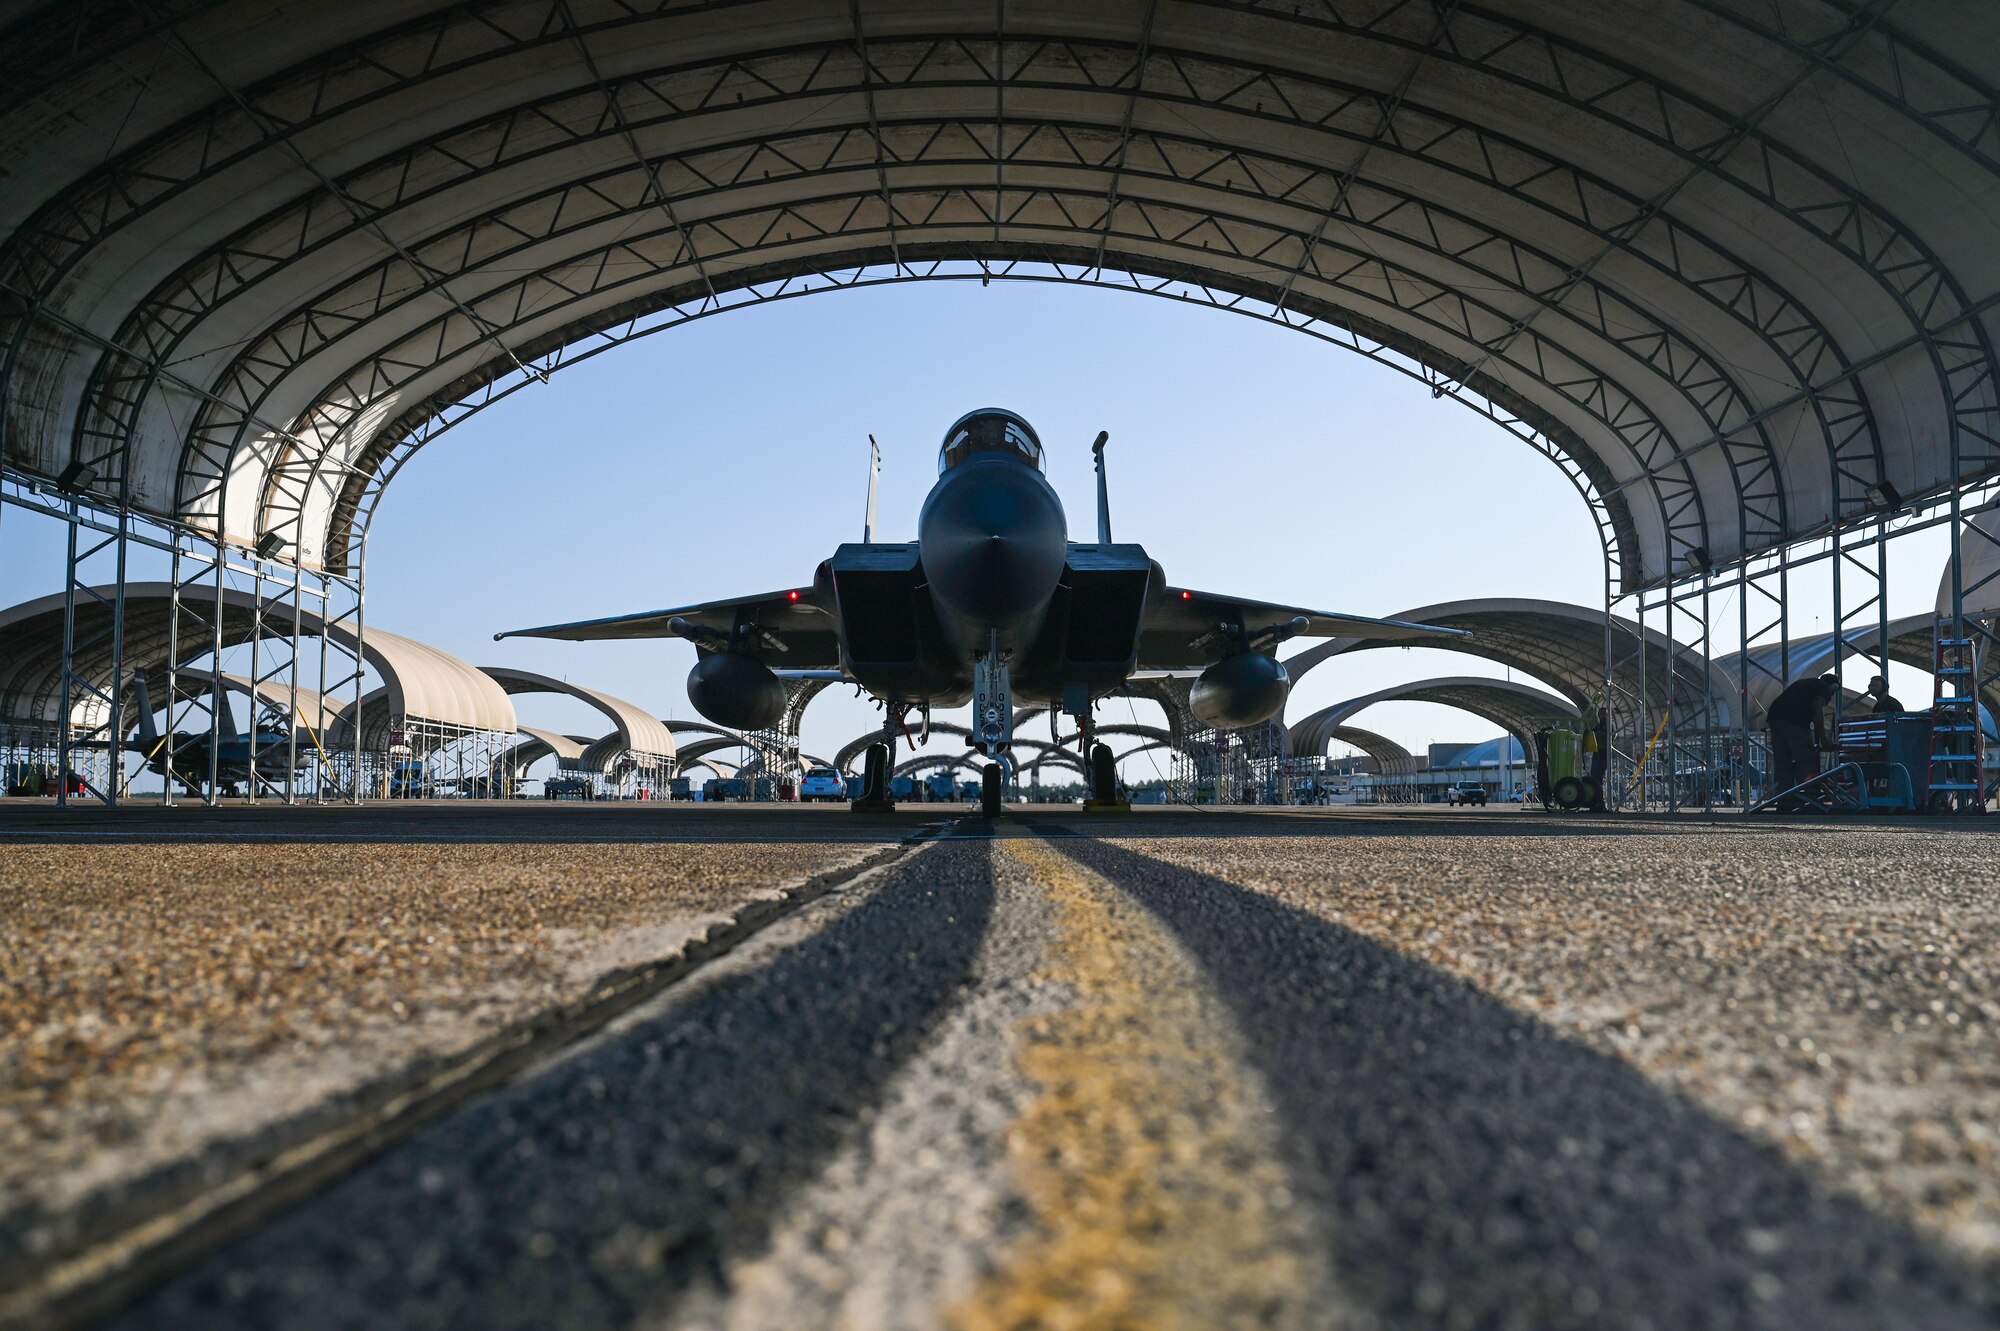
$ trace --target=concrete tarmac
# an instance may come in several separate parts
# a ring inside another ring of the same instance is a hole
[[[1963,1328],[2000,1326],[2000,902],[1992,836],[1970,825],[1556,819],[1515,812],[1139,814],[1115,821],[1034,808],[955,823],[790,914],[601,1029],[393,1146],[146,1293],[107,1323],[120,1327],[888,1327]],[[684,830],[733,842],[870,836],[833,811],[667,810],[548,815],[550,840]],[[474,810],[330,816],[321,835],[482,836]],[[0,836],[176,835],[185,826],[164,815],[67,829],[0,821]],[[281,829],[229,811],[221,838]],[[922,827],[914,809],[875,829],[886,841]]]

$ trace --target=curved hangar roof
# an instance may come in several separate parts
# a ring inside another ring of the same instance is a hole
[[[362,654],[384,682],[362,701],[371,726],[385,729],[392,721],[419,720],[511,734],[517,723],[512,703],[500,686],[465,662],[433,646],[371,626],[362,637]],[[65,596],[58,592],[0,610],[0,723],[29,727],[58,725],[61,716]],[[166,583],[138,582],[126,584],[123,661],[128,674],[163,675],[172,647],[172,586]],[[113,678],[110,626],[112,587],[99,587],[93,597],[77,599],[77,640],[90,643],[75,663],[76,673],[101,691]],[[223,589],[219,629],[224,647],[234,647],[258,635],[257,601],[251,594],[232,587]],[[324,620],[308,606],[299,609],[299,624],[306,633],[322,633],[350,649],[354,641],[351,624]],[[103,725],[105,708],[100,698],[86,692],[71,701],[74,721],[87,726]],[[208,643],[180,644],[184,664],[208,653]],[[267,684],[259,696],[290,701],[290,690],[277,691]],[[345,714],[339,699],[323,699],[322,704],[337,711],[335,731]],[[277,624],[268,616],[262,624],[268,636],[280,636]],[[164,678],[151,696],[165,705]]]
[[[0,3],[1,324],[5,460],[249,542],[274,531],[303,562],[342,567],[352,535],[407,452],[494,397],[613,342],[754,299],[899,277],[1013,275],[1110,282],[1274,317],[1386,361],[1491,415],[1559,461],[1598,506],[1627,587],[1674,576],[1938,489],[1963,476],[1995,471],[1995,296],[2000,293],[2000,12],[1960,0],[1905,0],[1890,10],[1849,0],[1671,0],[1590,7],[1509,0],[1443,6],[1200,0],[664,4],[574,5],[562,0],[404,0],[330,7],[313,0],[202,0],[124,7]]]
[[[1547,681],[1579,708],[1594,707],[1602,697],[1607,633],[1620,682],[1636,695],[1642,687],[1651,707],[1686,706],[1704,696],[1703,658],[1658,630],[1615,617],[1608,620],[1601,610],[1556,601],[1516,598],[1481,598],[1418,607],[1395,616],[1404,621],[1470,630],[1472,637],[1449,648],[1456,653],[1478,656]],[[1284,660],[1294,684],[1313,667],[1350,651],[1423,645],[1419,643],[1337,637],[1324,640]],[[1734,718],[1738,680],[1711,664],[1706,685],[1720,719]]]
[[[667,723],[656,718],[642,708],[610,694],[539,673],[510,667],[489,666],[478,669],[507,695],[544,693],[569,696],[588,704],[613,723],[614,731],[592,745],[592,751],[581,756],[584,761],[608,761],[620,752],[671,759],[676,755],[676,741]]]
[[[1375,704],[1396,701],[1430,702],[1458,708],[1498,725],[1531,747],[1533,732],[1541,725],[1573,720],[1579,712],[1569,701],[1521,683],[1482,677],[1444,677],[1399,684],[1323,708],[1290,725],[1287,732],[1291,753],[1324,757],[1330,739],[1359,744],[1343,735],[1348,719]]]

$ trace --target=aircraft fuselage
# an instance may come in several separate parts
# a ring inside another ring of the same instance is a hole
[[[1121,684],[1133,668],[1146,602],[1164,583],[1142,546],[1071,543],[1061,500],[1038,468],[1022,457],[994,453],[972,456],[945,471],[924,502],[916,543],[844,544],[821,569],[817,590],[835,609],[845,671],[867,690],[895,703],[959,706],[972,696],[976,661],[990,652],[1009,664],[1014,692],[1025,701],[1056,704],[1079,689],[1098,696]]]

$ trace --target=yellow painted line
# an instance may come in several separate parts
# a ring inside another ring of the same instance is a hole
[[[1021,1024],[1018,1067],[1039,1092],[1007,1133],[1008,1164],[1031,1211],[1032,1229],[949,1319],[961,1331],[1124,1331],[1129,1328],[1298,1327],[1327,1324],[1327,1280],[1313,1226],[1274,1150],[1273,1118],[1261,1081],[1242,1058],[1240,1039],[1197,965],[1150,914],[1106,880],[1035,839],[996,841],[996,853],[1024,867],[1054,909],[1056,932],[1042,975],[1075,994],[1068,1007]]]

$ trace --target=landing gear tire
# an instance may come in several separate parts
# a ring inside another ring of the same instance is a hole
[[[1090,762],[1092,801],[1102,804],[1110,804],[1118,799],[1117,793],[1115,759],[1109,746],[1101,742],[1092,746],[1090,753]]]
[[[1003,771],[998,763],[986,765],[982,773],[980,810],[983,817],[991,819],[999,816],[1002,809],[1003,785]]]
[[[861,796],[849,803],[852,810],[885,810],[894,808],[888,792],[889,750],[887,744],[874,744],[865,750]]]

